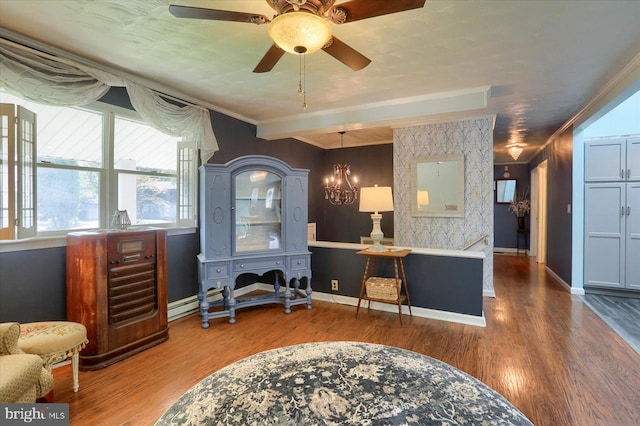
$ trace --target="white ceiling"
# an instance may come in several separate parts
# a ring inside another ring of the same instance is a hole
[[[299,58],[287,53],[268,74],[256,74],[251,71],[272,44],[265,25],[175,18],[168,11],[169,0],[0,0],[0,27],[22,35],[138,79],[159,90],[189,100],[196,100],[216,110],[258,125],[258,136],[268,139],[292,137],[329,149],[340,146],[339,130],[347,130],[344,146],[392,142],[392,127],[463,116],[495,115],[495,162],[509,161],[505,146],[514,140],[526,148],[519,161],[527,161],[548,138],[597,94],[599,89],[640,53],[640,0],[428,0],[423,8],[331,27],[334,35],[372,60],[371,65],[356,73],[322,51],[306,57],[306,84],[308,109],[303,112],[298,94]],[[266,0],[172,0],[174,4],[274,15]]]

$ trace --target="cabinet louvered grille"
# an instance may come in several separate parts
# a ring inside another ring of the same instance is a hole
[[[143,233],[130,235],[114,233],[109,236],[107,241],[109,267],[108,271],[107,288],[108,321],[110,325],[120,326],[151,316],[158,309],[156,248],[155,235],[151,233]]]
[[[155,265],[152,263],[141,263],[137,264],[113,268],[109,270],[108,284],[108,302],[109,324],[117,324],[143,317],[153,313],[157,307],[157,295],[155,283],[156,276]]]

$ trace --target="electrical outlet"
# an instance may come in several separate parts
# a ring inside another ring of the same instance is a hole
[[[331,282],[331,290],[334,291],[338,291],[339,289],[339,281],[336,279],[332,279]]]

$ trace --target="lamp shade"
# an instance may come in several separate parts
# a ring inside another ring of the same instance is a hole
[[[332,35],[329,23],[325,19],[307,12],[298,11],[285,13],[274,18],[269,25],[268,30],[269,35],[279,47],[287,52],[296,54],[311,53],[318,51],[329,41]]]
[[[364,212],[375,212],[394,211],[391,187],[381,187],[375,186],[373,187],[364,187],[360,189],[360,198],[359,211]]]
[[[427,205],[429,204],[429,196],[428,191],[424,190],[418,190],[417,193],[417,204],[418,206]]]

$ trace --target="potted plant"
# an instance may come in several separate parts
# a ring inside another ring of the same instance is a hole
[[[518,229],[524,229],[524,216],[530,212],[530,202],[526,194],[522,195],[516,194],[513,201],[510,204],[509,209],[517,216],[518,220]]]

